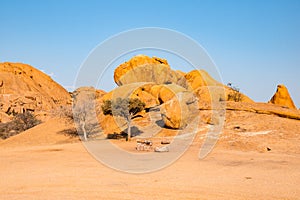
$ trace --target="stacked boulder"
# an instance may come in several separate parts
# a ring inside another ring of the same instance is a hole
[[[132,58],[128,61],[118,66],[114,72],[114,81],[119,87],[103,96],[103,100],[106,100],[121,96],[133,98],[138,98],[145,103],[147,109],[159,107],[164,125],[169,128],[176,129],[181,129],[187,126],[189,122],[199,114],[199,105],[206,105],[211,108],[212,99],[227,100],[226,93],[230,94],[230,88],[223,85],[214,79],[204,70],[194,70],[188,73],[172,70],[167,60],[155,57],[150,58],[150,57],[143,55],[139,55]],[[251,101],[247,96],[247,100]]]

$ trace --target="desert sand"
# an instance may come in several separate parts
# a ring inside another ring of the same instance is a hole
[[[242,124],[243,118],[247,113],[234,114],[236,118],[226,123],[225,129],[213,151],[206,158],[199,160],[198,155],[205,134],[199,132],[190,147],[181,158],[168,167],[155,172],[136,175],[117,171],[107,167],[95,159],[85,148],[78,138],[71,138],[61,133],[68,126],[60,120],[51,120],[1,142],[0,147],[0,158],[1,162],[0,169],[1,176],[0,183],[0,199],[173,199],[299,199],[300,193],[299,185],[300,181],[299,132],[299,121],[271,116],[259,115],[269,123],[290,124],[294,132],[289,135],[285,132],[275,131],[259,131],[255,130],[242,132],[236,131],[230,131],[233,122],[246,128],[254,123],[252,122]],[[125,142],[121,140],[113,142],[123,148],[134,153],[135,141]],[[274,125],[265,125],[266,130]],[[271,147],[269,152],[265,147]],[[258,116],[252,117],[259,120]],[[109,152],[102,152],[109,155]],[[281,136],[286,133],[286,137]]]

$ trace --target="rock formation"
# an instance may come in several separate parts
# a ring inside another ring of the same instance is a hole
[[[13,116],[10,116],[4,112],[0,111],[0,123],[5,123],[11,121],[12,117]],[[0,106],[3,104],[1,103],[0,102],[1,105]]]
[[[300,111],[296,109],[291,109],[284,107],[274,105],[270,103],[256,103],[238,102],[227,102],[226,105],[226,110],[235,111],[241,111],[250,112],[258,114],[273,115],[285,118],[291,119],[300,120]]]
[[[201,87],[208,86],[206,87],[214,86],[212,87],[218,86],[225,87],[227,96],[223,99],[225,100],[231,101],[229,97],[236,93],[229,88],[230,87],[225,86],[214,79],[204,70],[193,70],[187,73],[185,73],[179,70],[175,71],[171,69],[167,61],[163,59],[155,57],[151,58],[147,56],[143,55],[139,55],[130,59],[129,61],[122,64],[117,67],[114,72],[114,79],[118,86],[122,85],[140,82],[150,82],[157,85],[167,85],[171,84],[180,86],[188,90],[195,91]],[[238,94],[241,95],[240,101],[245,102],[253,102],[250,98],[246,96],[239,92]],[[153,87],[153,94],[152,95],[156,96],[155,90],[161,87],[160,86]]]
[[[296,109],[296,107],[289,93],[287,88],[283,85],[279,85],[278,84],[277,89],[276,93],[273,96],[269,102],[270,103],[278,105],[283,106],[294,109]]]
[[[7,62],[3,63],[0,63],[0,112],[4,113],[6,114],[5,119],[8,116],[12,116],[17,113],[21,113],[26,111],[30,111],[35,113],[36,115],[50,111],[58,106],[62,105],[71,104],[71,99],[70,94],[62,87],[54,81],[47,75],[40,71],[34,68],[29,65],[18,63],[12,63]]]
[[[194,90],[195,90],[200,87],[207,86],[221,86],[222,84],[217,81],[210,76],[205,70],[193,70],[191,71],[185,75],[185,77],[187,81],[188,82],[190,87]]]
[[[180,109],[183,108],[185,112],[189,112],[186,106],[180,105],[185,103],[173,99],[179,94],[188,92],[197,97],[199,108],[206,109],[213,109],[220,104],[221,101],[230,101],[253,102],[250,98],[220,83],[214,79],[204,70],[193,70],[187,73],[178,70],[176,71],[172,70],[167,61],[167,60],[155,57],[150,58],[150,57],[143,55],[139,55],[130,59],[129,61],[122,64],[117,67],[114,72],[114,81],[123,89],[119,90],[118,88],[103,96],[103,100],[107,100],[117,96],[123,97],[138,98],[146,103],[146,108],[151,108],[162,104],[162,113],[163,119],[167,127],[174,128],[181,128],[186,126],[186,122],[187,116],[183,115]]]
[[[193,93],[189,92],[181,92],[176,94],[172,99],[162,105],[161,110],[162,119],[163,119],[165,126],[170,127],[168,128],[180,129],[185,128],[188,124],[192,122],[197,115],[198,113],[198,105],[196,96]]]
[[[259,105],[242,93],[236,88],[223,85],[214,79],[204,70],[193,70],[187,73],[179,71],[173,71],[166,60],[154,57],[152,58],[143,55],[139,55],[124,63],[117,67],[114,74],[115,81],[120,87],[103,96],[103,99],[111,99],[118,96],[136,98],[140,99],[146,103],[146,108],[150,108],[159,106],[162,120],[166,127],[174,129],[181,129],[187,126],[193,120],[195,116],[199,115],[202,122],[212,124],[218,124],[219,122],[212,114],[212,110],[232,110],[265,114],[274,115],[287,118],[295,119],[299,119],[299,112],[290,112],[289,109],[278,110],[275,106],[265,104]],[[276,104],[291,108],[295,108],[287,90],[284,86],[278,86],[278,90],[270,102]],[[118,126],[114,120],[110,117],[103,118],[102,122],[105,129],[118,132],[121,122]],[[108,121],[110,125],[106,126],[104,121]],[[131,91],[129,92],[128,87]]]
[[[87,101],[87,96],[91,97],[89,98],[96,102],[100,99],[106,94],[107,94],[106,92],[102,90],[98,90],[92,87],[81,87],[72,92],[73,102],[73,104],[75,99],[79,101],[84,102],[86,99]]]
[[[129,86],[135,86],[133,85],[124,85],[111,91],[103,96],[102,100],[112,100],[113,98],[122,97],[137,98],[144,102],[146,104],[145,108],[151,108],[162,104],[172,99],[177,93],[187,91],[187,89],[175,84],[164,84],[158,85],[150,83],[146,83],[133,89]],[[130,96],[125,96],[128,94]]]
[[[154,107],[158,105],[159,105],[159,101],[152,95],[148,92],[143,90],[143,87],[136,89],[130,96],[130,98],[137,98],[139,99],[146,104],[145,107],[145,108],[149,108]]]
[[[162,104],[172,99],[177,93],[187,91],[186,89],[178,85],[174,84],[167,84],[169,85],[163,84],[165,85],[153,85],[155,86],[151,87],[150,94],[154,96],[160,104]]]
[[[157,58],[155,57],[151,58],[147,56],[142,55],[138,55],[132,58],[128,61],[120,65],[115,69],[114,74],[114,78],[115,82],[119,85],[121,85],[120,81],[121,77],[125,75],[128,72],[139,66],[149,65],[154,64],[158,64],[158,65],[162,64],[162,67],[165,67],[166,69],[170,69],[170,67],[167,61],[163,59]]]
[[[190,88],[196,93],[200,100],[199,104],[203,104],[203,99],[205,103],[211,102],[212,99],[217,100],[233,101],[246,102],[255,102],[242,93],[220,83],[214,79],[204,70],[193,70],[186,74],[185,73],[185,77],[189,87]],[[218,93],[216,96],[216,90],[217,89]]]
[[[224,89],[225,87],[225,93],[226,99],[224,100],[228,101],[243,102],[253,103],[254,101],[244,94],[239,91],[233,89],[229,87],[225,86]]]
[[[174,83],[179,85],[183,87],[187,87],[186,81],[182,73],[174,71],[171,69],[167,61],[163,59],[155,57],[151,58],[147,56],[143,55],[138,55],[129,60],[129,61],[122,64],[117,67],[114,72],[114,79],[117,85],[121,85],[139,82],[153,82],[156,84],[167,84]]]

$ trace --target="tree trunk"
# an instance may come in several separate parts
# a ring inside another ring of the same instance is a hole
[[[83,132],[84,136],[84,140],[87,141],[87,135],[85,127],[85,123],[82,123],[81,126],[81,128]]]
[[[131,139],[131,123],[132,115],[130,114],[127,120],[128,127],[127,132],[127,141],[130,141]]]
[[[128,127],[127,136],[127,141],[130,141],[131,139],[131,119],[129,119],[127,123],[128,123]]]

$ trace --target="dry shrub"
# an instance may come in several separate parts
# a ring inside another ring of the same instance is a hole
[[[14,135],[16,135],[41,123],[41,121],[36,118],[31,112],[23,112],[25,113],[20,113],[16,115],[12,121],[5,123],[1,123],[0,126],[0,136],[2,139],[6,139]]]

